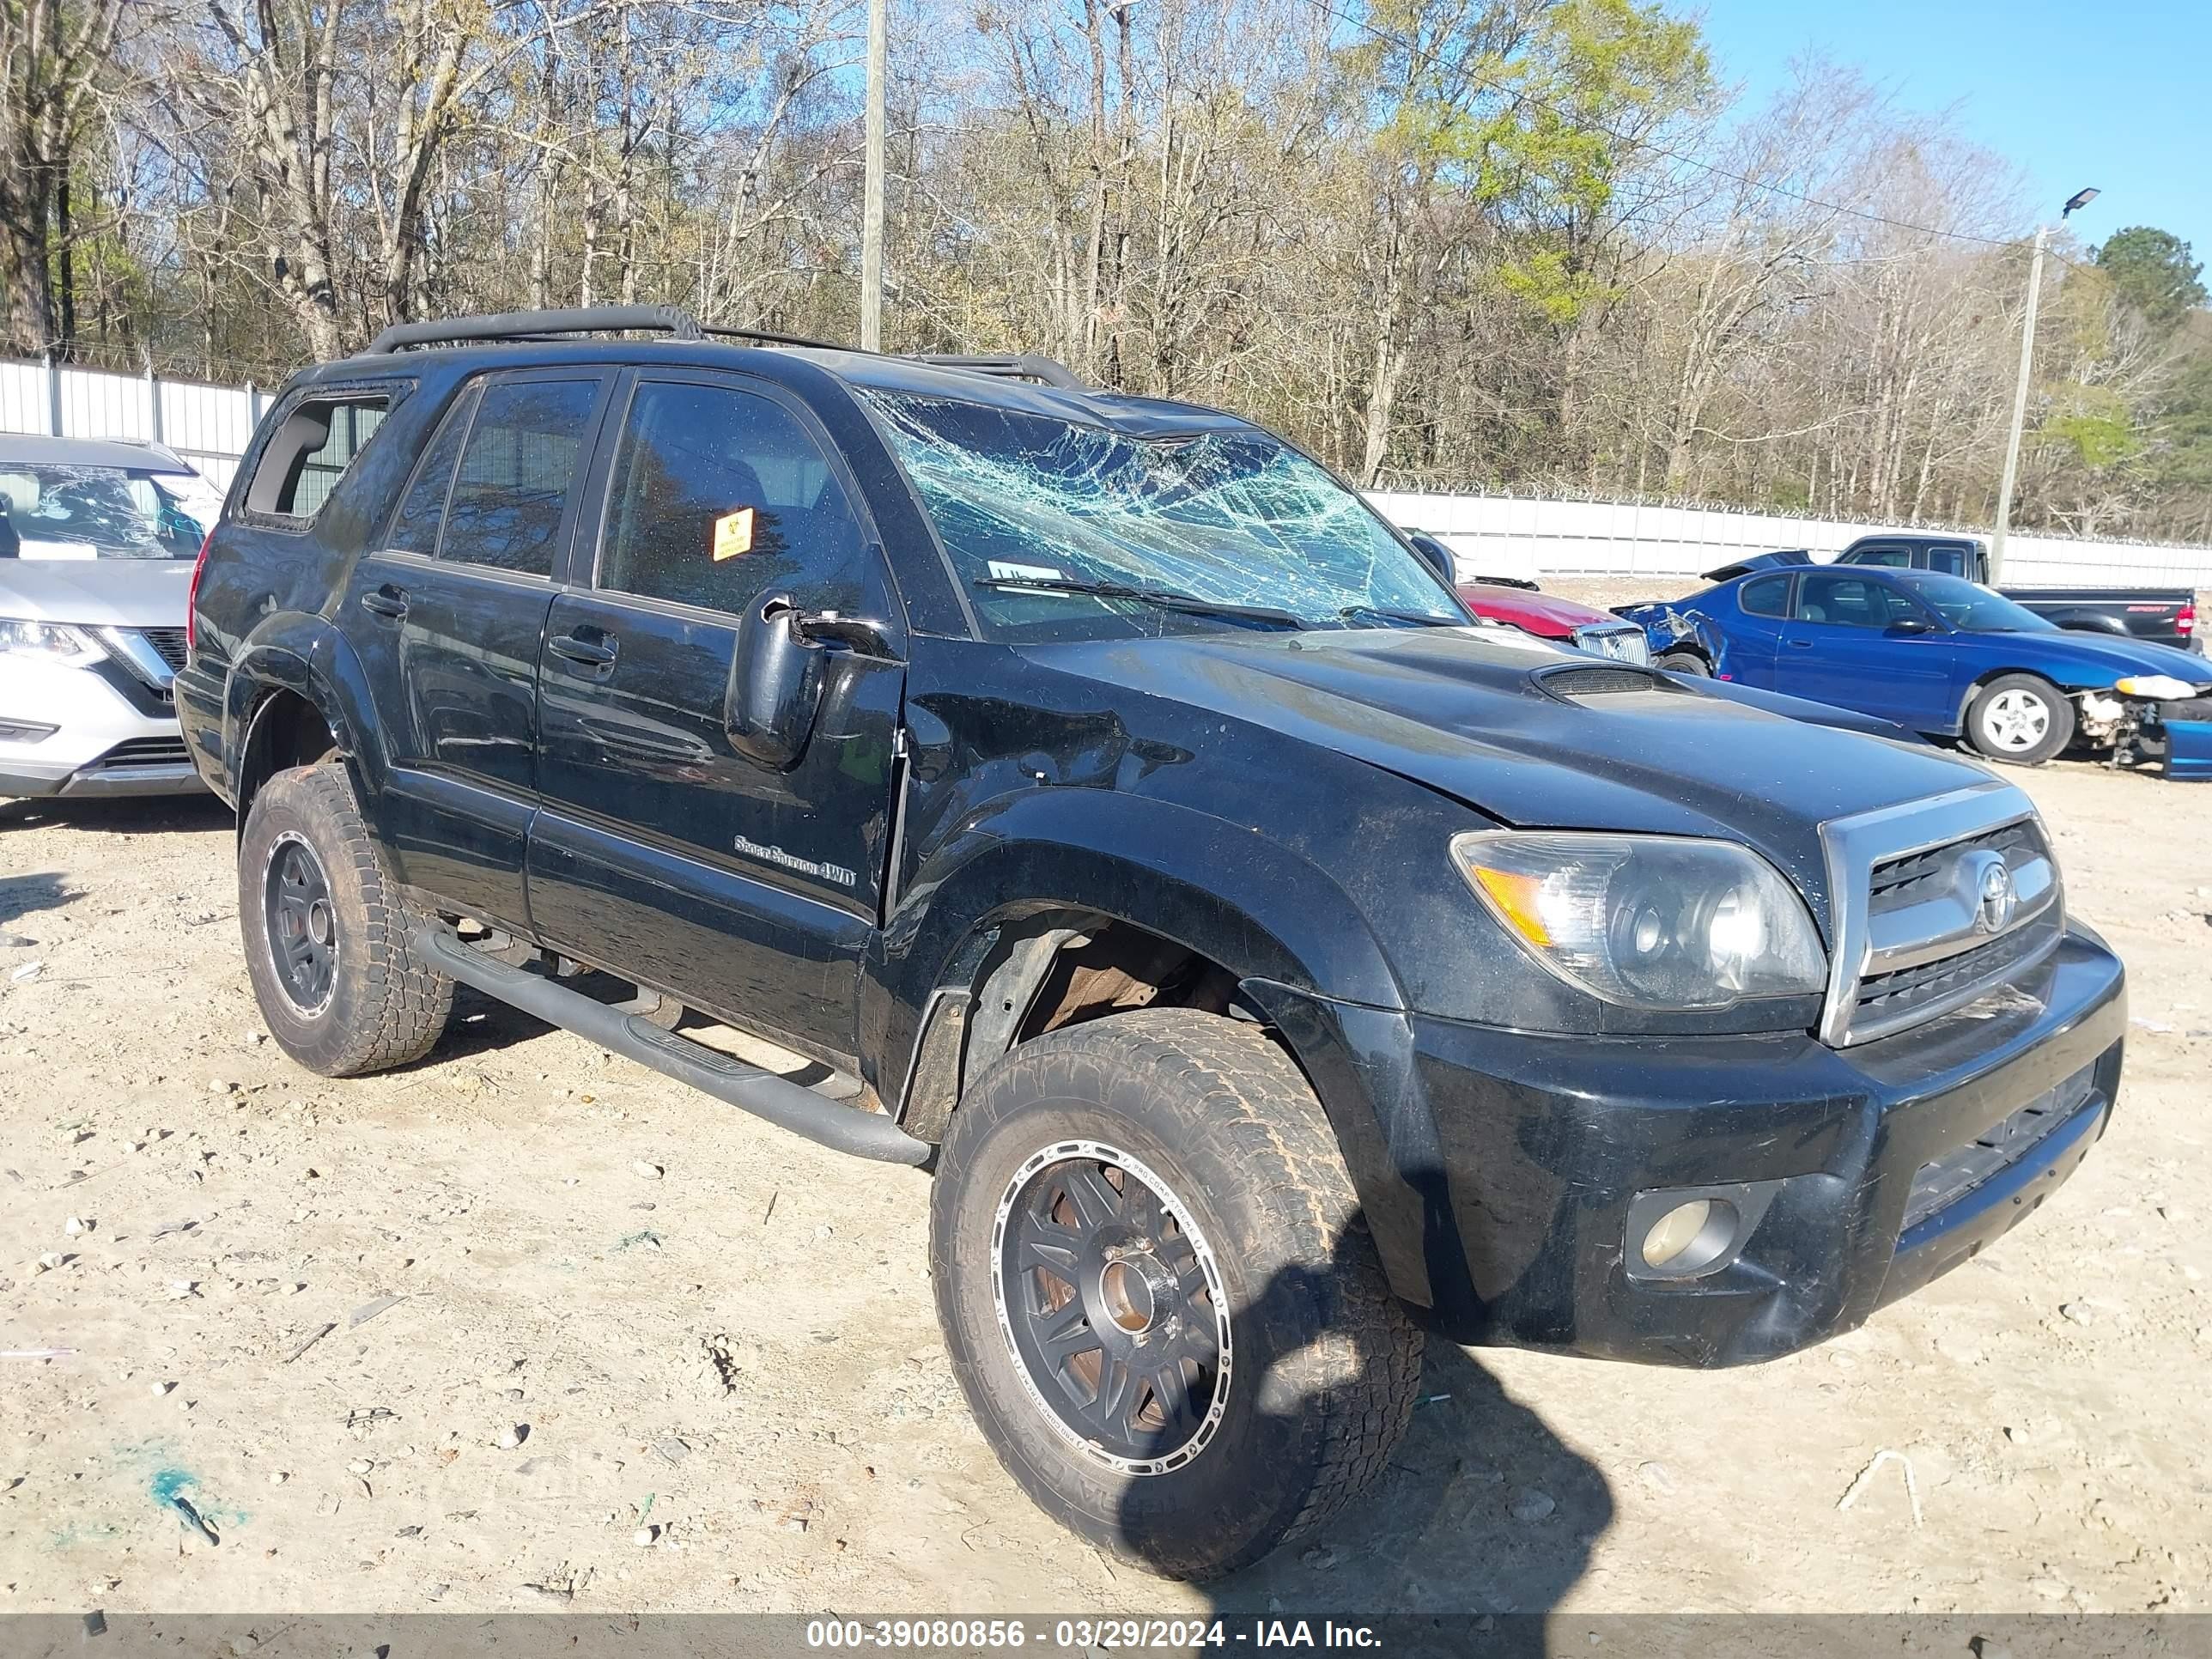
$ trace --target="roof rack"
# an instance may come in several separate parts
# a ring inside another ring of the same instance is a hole
[[[377,334],[363,355],[389,355],[410,348],[475,341],[541,342],[580,333],[630,331],[661,332],[678,341],[696,342],[708,338],[744,340],[767,345],[850,351],[857,348],[769,331],[703,324],[688,313],[668,306],[628,305],[517,312],[395,325]],[[1036,355],[919,354],[911,360],[930,365],[1002,377],[1030,380],[1059,388],[1081,389],[1084,383],[1060,362]]]
[[[930,365],[1006,378],[1032,380],[1050,386],[1065,389],[1085,389],[1085,383],[1065,366],[1056,361],[1036,354],[1002,355],[916,354],[912,360]]]

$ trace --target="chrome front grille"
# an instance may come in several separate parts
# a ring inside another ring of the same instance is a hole
[[[2031,801],[2011,785],[1995,784],[1823,825],[1834,913],[1831,979],[1820,1036],[1837,1047],[1873,1040],[1941,1017],[2016,981],[2057,949],[2063,933],[2063,893],[2056,865]]]
[[[175,635],[181,646],[183,629],[143,629],[102,626],[92,631],[109,656],[147,685],[162,694],[170,691],[174,675],[182,664],[181,654],[172,659],[166,644],[166,636]]]

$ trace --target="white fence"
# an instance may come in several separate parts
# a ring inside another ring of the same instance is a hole
[[[1745,553],[1791,548],[1832,555],[1863,534],[1904,530],[1907,526],[1844,522],[1705,508],[1519,498],[1374,492],[1370,499],[1401,527],[1433,533],[1455,552],[1462,575],[1692,577]],[[2212,547],[2082,539],[2015,533],[2007,538],[2002,580],[2022,586],[2212,586]]]
[[[1800,547],[1819,553],[1835,552],[1862,534],[1901,527],[1700,508],[1492,496],[1376,493],[1375,504],[1401,526],[1435,533],[1458,555],[1462,574],[1687,577],[1746,552]],[[219,488],[226,488],[268,398],[261,391],[24,362],[0,362],[0,429],[83,437],[126,437],[161,441],[189,459]],[[2004,576],[2021,585],[2212,585],[2212,547],[2087,540],[2015,534],[2008,543]]]
[[[88,438],[130,438],[161,441],[191,462],[219,489],[226,489],[268,398],[252,386],[239,388],[19,361],[0,361],[0,430]]]

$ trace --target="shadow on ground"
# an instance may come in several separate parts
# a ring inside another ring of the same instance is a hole
[[[58,827],[84,833],[123,835],[230,833],[235,819],[229,807],[212,793],[115,799],[17,799],[0,801],[0,831],[37,827]]]
[[[1265,1614],[1273,1602],[1294,1612],[1326,1609],[1366,1613],[1538,1614],[1553,1608],[1583,1574],[1596,1540],[1614,1517],[1613,1492],[1599,1468],[1560,1440],[1535,1413],[1509,1396],[1491,1373],[1467,1351],[1433,1335],[1428,1341],[1419,1400],[1411,1427],[1378,1484],[1321,1530],[1212,1589],[1217,1608],[1225,1614]]]
[[[0,876],[0,927],[36,913],[59,909],[84,895],[82,889],[71,889],[67,878],[57,872]]]

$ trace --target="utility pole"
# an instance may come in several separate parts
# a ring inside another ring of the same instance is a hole
[[[861,258],[860,346],[866,350],[880,350],[883,284],[885,144],[885,89],[887,49],[887,0],[869,0],[866,49],[866,86],[865,125],[865,174]]]
[[[1989,549],[1989,584],[1993,587],[2000,582],[2031,377],[2033,347],[2049,226],[2039,222],[2034,239],[2022,333],[2017,383],[2000,484],[1995,525]],[[2072,212],[2086,205],[2100,192],[2094,187],[2078,191],[2065,203],[2061,216],[2062,226]]]
[[[2004,552],[2032,370],[2033,348],[2037,321],[2048,228],[2039,223],[2035,235],[2023,326],[2016,389],[2001,479],[1995,525],[1989,550],[1989,582],[1993,586],[2001,582]]]

